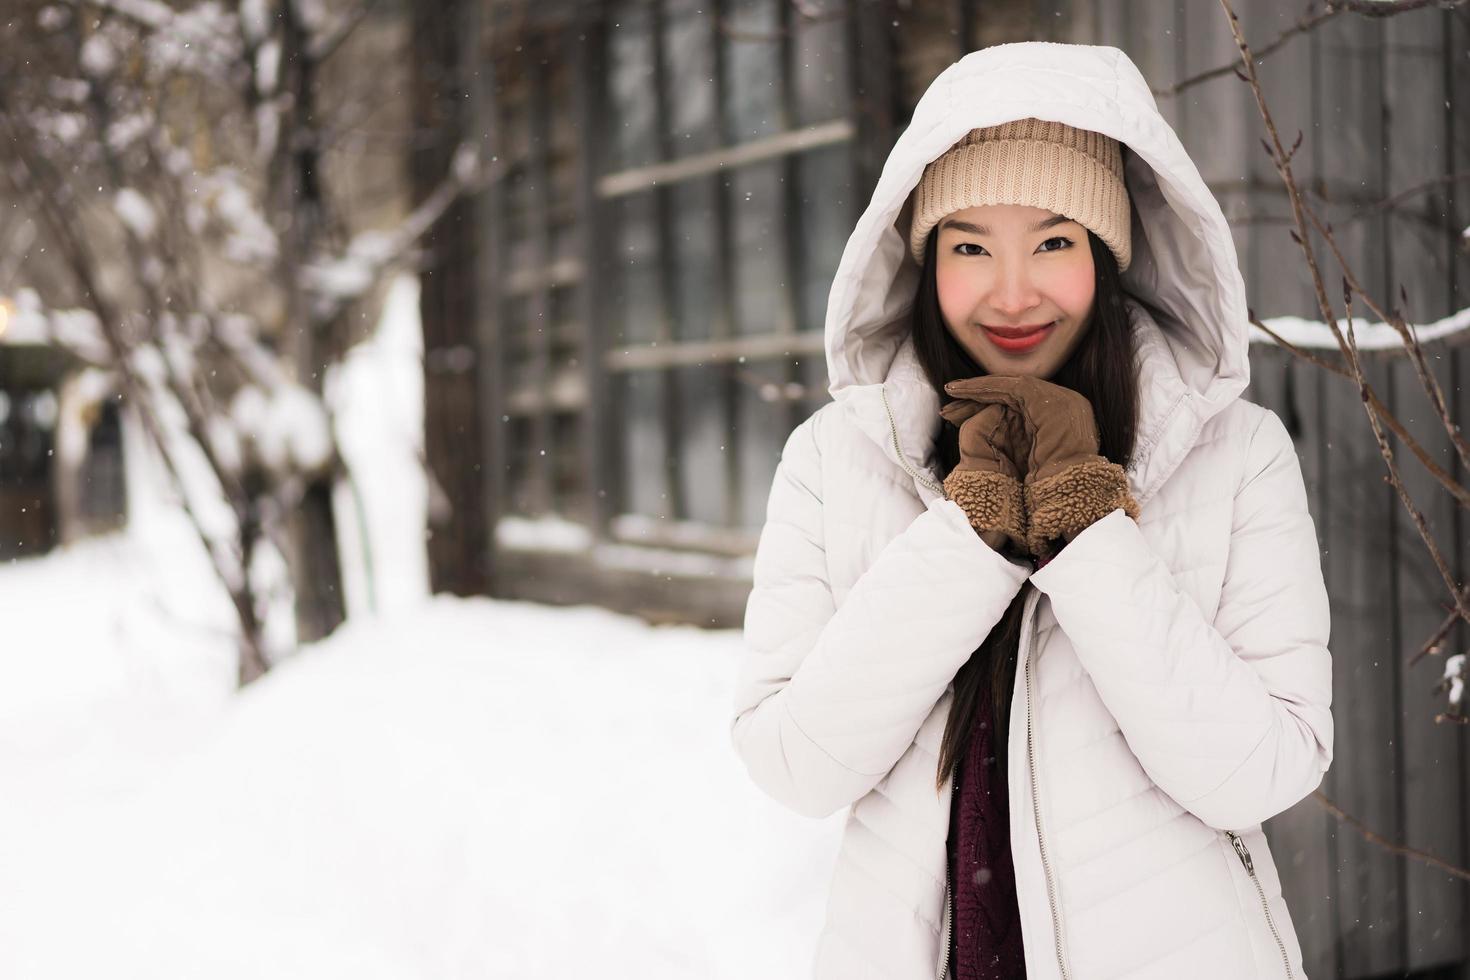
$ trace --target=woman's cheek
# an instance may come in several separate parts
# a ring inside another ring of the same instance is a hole
[[[1095,293],[1095,273],[1089,261],[1085,268],[1080,264],[1076,267],[1068,270],[1066,275],[1058,277],[1054,284],[1051,293],[1053,301],[1074,317],[1079,317],[1091,307]]]
[[[962,276],[949,276],[937,271],[936,284],[941,311],[948,325],[967,323],[969,319],[969,312],[974,308],[977,290],[969,280]]]

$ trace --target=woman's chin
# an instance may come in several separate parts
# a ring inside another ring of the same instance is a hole
[[[1001,356],[990,352],[986,357],[972,357],[984,369],[987,374],[1001,376],[1035,376],[1044,378],[1051,373],[1048,358],[1032,356]]]

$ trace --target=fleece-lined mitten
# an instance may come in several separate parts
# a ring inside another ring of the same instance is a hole
[[[1027,531],[1020,471],[1015,460],[1024,453],[1022,421],[1017,413],[1002,404],[984,405],[957,399],[942,407],[941,416],[958,427],[959,462],[943,481],[945,494],[965,511],[971,525],[985,542],[1002,553],[1008,544],[1024,554],[1026,545]]]
[[[1029,445],[1023,491],[1027,520],[1027,550],[1038,558],[1048,557],[1101,517],[1119,508],[1136,521],[1139,510],[1122,467],[1099,454],[1099,438],[1091,404],[1086,397],[1073,390],[1035,377],[987,376],[946,385],[946,391],[969,399],[1007,405],[1021,416]]]

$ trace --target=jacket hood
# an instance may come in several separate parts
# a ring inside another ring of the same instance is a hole
[[[1115,47],[1021,41],[973,51],[944,70],[927,89],[888,157],[870,201],[846,244],[829,297],[824,335],[831,394],[853,420],[915,478],[916,489],[926,501],[943,494],[930,460],[939,427],[938,400],[914,354],[909,322],[920,271],[907,251],[913,191],[927,166],[972,130],[1030,116],[1107,134],[1122,143],[1126,182],[1132,205],[1132,263],[1122,277],[1136,340],[1141,402],[1136,452],[1127,472],[1140,505],[1154,493],[1196,441],[1202,424],[1233,401],[1250,382],[1245,291],[1230,229],[1217,202],[1159,109],[1143,76],[1125,53]]]

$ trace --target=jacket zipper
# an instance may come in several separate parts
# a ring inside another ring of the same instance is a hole
[[[944,911],[942,953],[939,963],[939,971],[937,980],[946,980],[952,940],[953,918],[953,905],[954,897],[951,891],[950,886],[948,863],[946,858],[946,882],[945,886],[946,902]]]
[[[1231,842],[1244,867],[1256,888],[1266,920],[1280,951],[1288,979],[1294,977],[1285,945],[1270,913],[1263,887],[1255,873],[1250,853],[1240,836],[1234,832],[1228,830],[1224,832]]]
[[[1061,977],[1065,980],[1070,977],[1064,957],[1060,919],[1042,824],[1035,761],[1032,696],[1033,688],[1032,659],[1031,654],[1034,644],[1028,644],[1025,665],[1025,674],[1027,709],[1027,756],[1032,794],[1033,814],[1037,830],[1039,847],[1053,923],[1056,954]]]
[[[889,420],[893,445],[898,461],[903,468],[913,479],[939,494],[944,494],[943,486],[917,473],[910,465],[901,448],[896,421],[886,396],[886,387],[880,384],[880,395]]]

